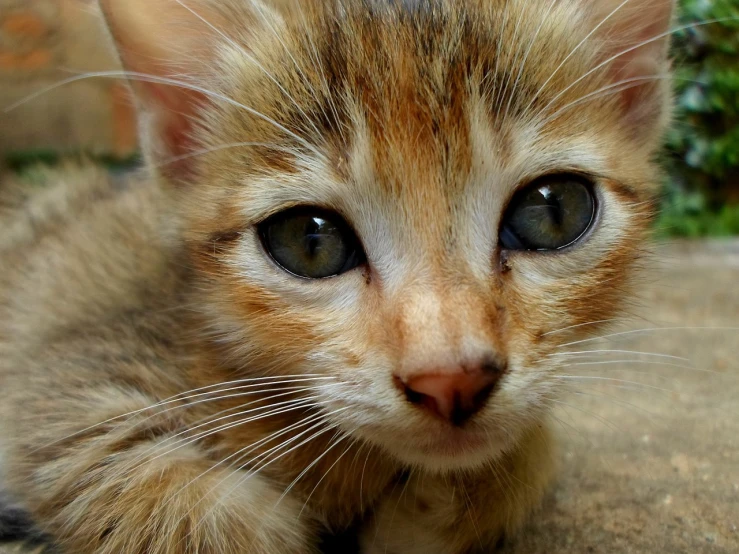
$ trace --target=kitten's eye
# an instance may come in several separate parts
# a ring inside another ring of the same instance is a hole
[[[286,271],[300,277],[318,279],[337,276],[357,267],[365,262],[365,256],[359,240],[344,219],[335,213],[315,208],[298,207],[277,214],[259,225],[258,230],[266,250],[277,263]]]
[[[500,241],[503,248],[510,250],[527,250],[542,251],[562,249],[573,244],[587,232],[595,219],[596,203],[591,184],[583,177],[575,175],[558,175],[544,177],[536,181],[515,196],[504,217],[500,233]]]

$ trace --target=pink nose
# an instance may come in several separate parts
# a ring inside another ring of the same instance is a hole
[[[504,372],[504,368],[491,364],[486,364],[478,369],[470,370],[461,369],[447,373],[428,373],[418,374],[405,379],[396,376],[396,383],[411,403],[421,406],[456,425],[460,425],[483,408]]]

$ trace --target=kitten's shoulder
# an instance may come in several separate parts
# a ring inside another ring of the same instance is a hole
[[[0,265],[4,269],[0,278],[0,311],[4,312],[5,323],[0,336],[27,336],[31,326],[37,338],[47,331],[91,322],[121,310],[135,310],[145,299],[171,286],[172,259],[177,249],[177,224],[169,215],[167,196],[147,174],[135,172],[115,175],[95,164],[67,162],[55,168],[37,167],[18,175],[6,174],[0,177]]]

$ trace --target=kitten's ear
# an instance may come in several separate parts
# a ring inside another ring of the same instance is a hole
[[[98,0],[124,67],[128,73],[140,108],[144,147],[151,156],[169,172],[188,171],[187,159],[177,163],[170,162],[192,152],[192,127],[198,107],[213,98],[197,88],[206,89],[210,87],[206,77],[218,53],[219,46],[227,41],[227,30],[239,25],[244,27],[250,23],[248,9],[239,10],[239,21],[231,21],[220,0]]]
[[[625,121],[639,138],[652,139],[661,132],[668,114],[670,84],[666,76],[670,69],[668,54],[670,39],[669,33],[674,16],[675,0],[584,0],[594,7],[592,25],[600,25],[599,35],[603,40],[602,62],[608,61],[606,67],[612,85],[623,90],[619,93],[623,102]]]

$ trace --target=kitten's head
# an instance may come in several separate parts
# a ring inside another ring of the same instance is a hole
[[[667,38],[673,0],[282,0],[102,0],[126,69],[152,76],[136,83],[148,153],[161,176],[183,200],[187,238],[211,332],[243,376],[308,374],[332,377],[317,394],[328,419],[345,431],[388,450],[405,462],[441,469],[476,465],[511,447],[520,433],[540,421],[558,388],[556,348],[620,313],[647,230],[658,175],[651,161],[669,112]]]

